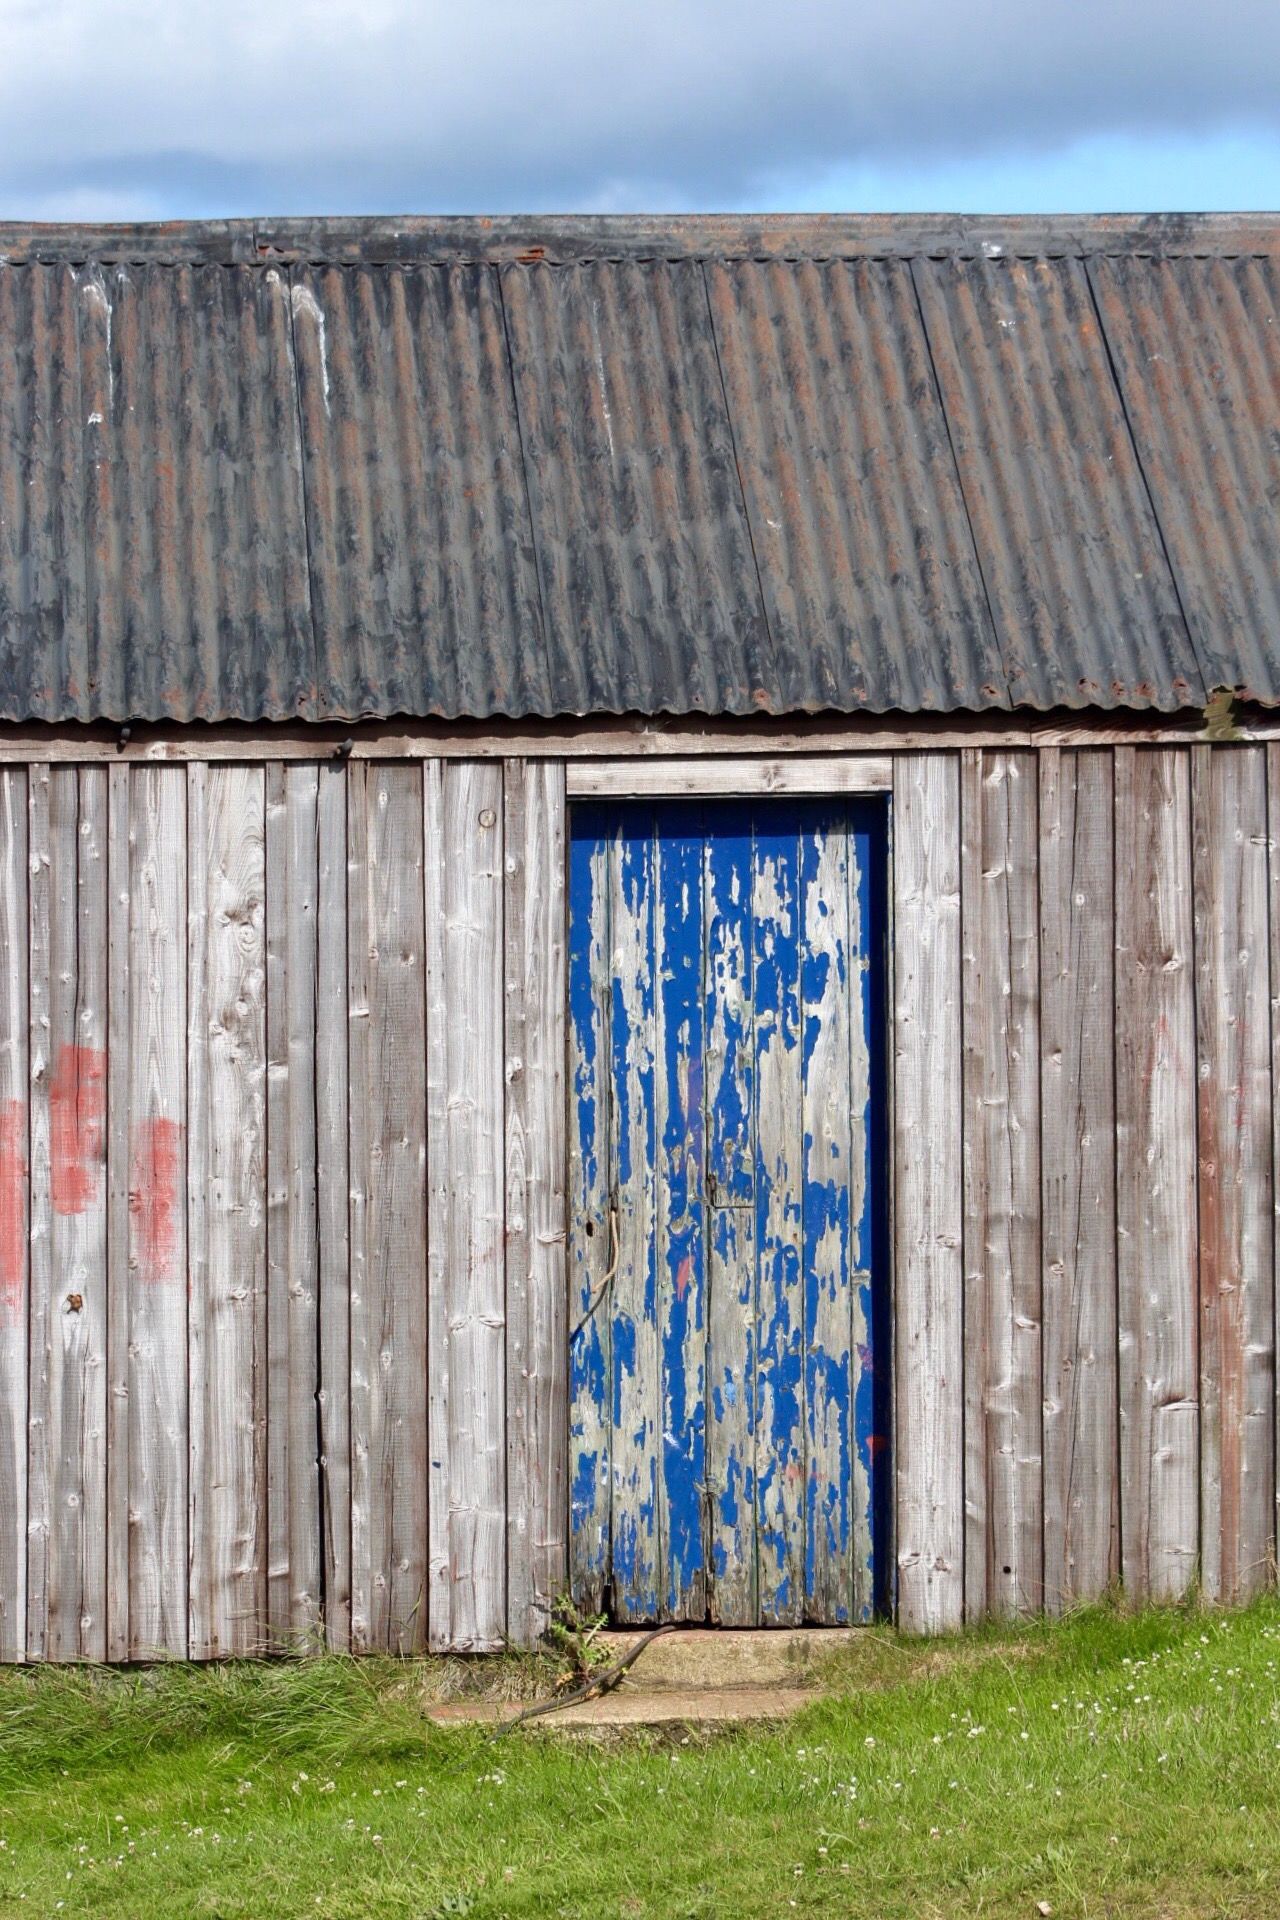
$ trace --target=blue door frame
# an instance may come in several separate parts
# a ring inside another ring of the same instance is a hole
[[[627,1622],[685,1618],[738,1626],[862,1621],[887,1608],[891,1500],[885,1021],[887,806],[881,799],[764,799],[576,804],[570,824],[570,1327],[571,1585],[577,1604]]]

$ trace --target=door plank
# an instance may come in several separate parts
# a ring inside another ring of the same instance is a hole
[[[660,1368],[655,1237],[656,1169],[653,815],[645,808],[627,808],[620,813],[611,859],[612,1015],[610,1040],[612,1059],[611,1143],[612,1183],[618,1219],[618,1265],[612,1285],[612,1600],[618,1619],[646,1621],[658,1618],[660,1567],[658,1520],[659,1393]]]
[[[584,1612],[597,1613],[604,1607],[611,1577],[611,1297],[602,1296],[614,1258],[612,1229],[609,1007],[612,948],[609,920],[612,844],[606,810],[583,806],[575,809],[569,847],[569,912],[573,933],[568,960],[570,1141],[569,1402],[570,1581],[573,1595]]]
[[[883,1231],[887,1216],[887,1171],[882,1163],[885,1090],[883,1019],[883,960],[887,934],[882,814],[859,805],[848,821],[849,1082],[851,1123],[849,1284],[851,1315],[851,1454],[852,1608],[855,1621],[868,1622],[887,1597],[887,1555],[891,1538],[889,1433],[892,1409],[888,1369],[892,1347],[888,1318],[888,1290],[877,1285],[885,1254]]]
[[[709,1499],[708,1605],[711,1618],[722,1626],[751,1627],[757,1620],[755,1410],[756,1267],[755,1230],[756,1087],[752,968],[752,824],[749,810],[722,817],[706,843],[704,882],[705,902],[706,1055],[707,1341],[707,1476]]]
[[[1201,1577],[1207,1599],[1239,1604],[1264,1588],[1274,1562],[1275,1343],[1272,1223],[1266,748],[1196,746],[1191,753],[1197,1033],[1201,1442]]]
[[[757,812],[752,879],[754,1012],[757,1086],[756,1232],[758,1269],[757,1382],[755,1419],[759,1613],[762,1624],[795,1625],[803,1619],[805,1584],[804,1296],[802,1266],[801,1035],[799,1017],[801,911],[798,837],[794,826],[763,810]]]
[[[897,1547],[899,1625],[917,1633],[954,1630],[963,1618],[963,1386],[962,1285],[963,1186],[958,1117],[962,1103],[959,787],[958,756],[926,753],[895,756],[893,847],[894,1015],[895,1080],[894,1171]]]
[[[1115,755],[1118,1334],[1121,1429],[1122,1578],[1133,1598],[1167,1601],[1182,1597],[1194,1576],[1199,1550],[1199,1372],[1197,1326],[1196,1096],[1189,754],[1185,750],[1119,748]]]
[[[1041,914],[1042,1140],[1045,1606],[1054,1614],[1099,1599],[1119,1579],[1119,1425],[1116,1330],[1114,994],[1114,784],[1110,752],[1046,750],[1040,756],[1040,908]]]
[[[662,1464],[659,1482],[660,1617],[702,1621],[706,1606],[704,1502],[706,1475],[705,1392],[706,1304],[703,1191],[704,1114],[703,959],[702,876],[704,837],[702,811],[695,801],[665,808],[655,850],[654,910],[656,1165],[656,1247],[661,1358],[659,1425]]]
[[[853,1096],[851,1085],[848,838],[841,821],[805,808],[800,814],[800,883],[802,1084],[801,1104],[806,1444],[805,1479],[805,1614],[810,1619],[844,1625],[852,1617],[851,1436],[852,1387],[851,1188],[854,1175]]]

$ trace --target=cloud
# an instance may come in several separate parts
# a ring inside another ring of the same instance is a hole
[[[1280,132],[1280,9],[1270,0],[1207,8],[1201,0],[969,0],[880,0],[862,7],[825,0],[584,2],[577,0],[210,0],[123,0],[0,0],[0,216],[113,209],[120,216],[183,212],[730,206],[783,198],[793,184],[834,176],[880,178],[905,164],[925,171],[986,153],[1043,155],[1104,138],[1200,139],[1240,127]]]

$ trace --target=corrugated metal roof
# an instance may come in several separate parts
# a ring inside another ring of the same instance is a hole
[[[225,223],[197,228],[0,228],[0,718],[111,721],[845,710],[1201,705],[1217,684],[1280,703],[1280,360],[1275,323],[1280,219],[1254,216],[1075,221],[781,219]]]
[[[778,653],[778,704],[889,707],[918,711],[962,705],[1008,705],[1006,678],[971,538],[909,268],[904,262],[710,263],[705,271],[768,619]]]
[[[1211,685],[1237,685],[1245,698],[1275,701],[1280,633],[1280,417],[1280,278],[1275,261],[1246,258],[1220,261],[1095,261],[1090,270],[1128,418],[1205,677]]]
[[[552,703],[518,425],[496,272],[474,266],[368,272],[348,269],[298,270],[292,282],[292,301],[301,404],[317,666],[318,712],[325,715],[546,713]]]
[[[963,489],[1013,701],[1040,709],[1066,705],[1177,707],[1203,698],[1203,680],[1112,376],[1084,268],[1077,260],[989,261],[917,261],[913,267]]]
[[[504,269],[502,280],[538,557],[555,705],[575,712],[688,710],[742,713],[778,705],[776,671],[760,594],[700,263],[655,263]]]
[[[294,717],[314,711],[314,656],[287,288],[278,274],[223,268],[88,267],[16,266],[0,270],[0,717],[18,719]]]

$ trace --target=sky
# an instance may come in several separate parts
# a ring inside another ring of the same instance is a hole
[[[163,0],[0,0],[0,219],[125,220],[263,214],[734,210],[1154,211],[1280,208],[1280,5],[1268,0],[843,0],[646,0]]]

